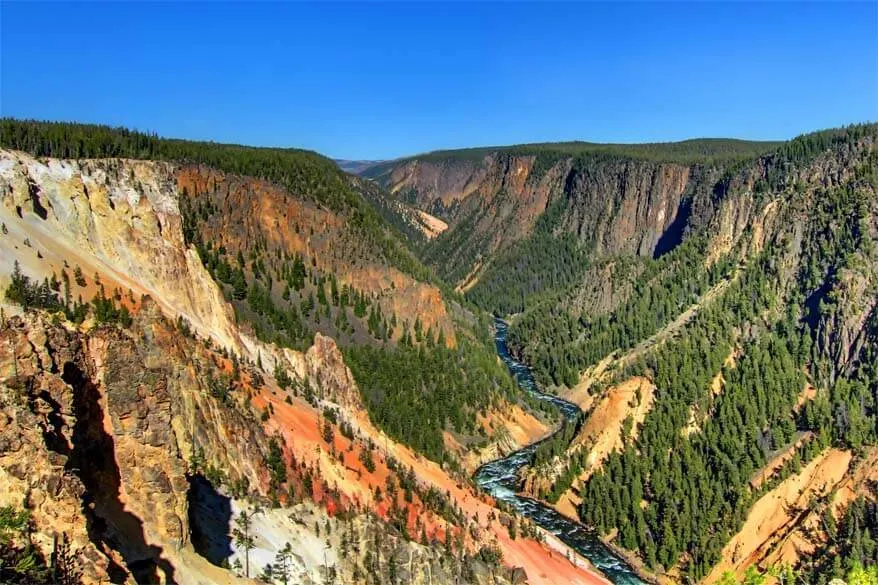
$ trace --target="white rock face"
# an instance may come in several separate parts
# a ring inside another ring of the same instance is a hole
[[[260,360],[268,373],[278,364],[298,376],[306,375],[304,357],[301,353],[267,344],[239,332],[233,311],[193,248],[187,246],[183,236],[174,165],[169,163],[122,159],[82,160],[37,159],[22,152],[0,149],[0,301],[8,315],[19,309],[4,303],[3,294],[16,260],[26,275],[41,280],[66,271],[70,278],[72,299],[91,300],[99,288],[92,279],[97,273],[109,297],[117,287],[124,295],[130,289],[136,298],[148,293],[172,320],[182,315],[199,335],[254,361]],[[84,288],[73,282],[73,269],[79,265],[88,282]]]
[[[251,529],[254,536],[254,548],[249,552],[250,572],[252,578],[262,573],[267,565],[274,564],[277,553],[288,543],[292,546],[293,553],[290,563],[291,583],[328,583],[326,567],[335,567],[339,564],[338,553],[338,539],[327,535],[318,536],[314,528],[316,522],[322,529],[329,519],[324,510],[316,508],[310,504],[300,504],[292,508],[264,509],[253,515]],[[230,566],[237,562],[245,566],[244,551],[233,542],[232,547],[234,552],[229,559]],[[252,508],[236,500],[232,500],[232,507],[235,518],[239,516],[242,510],[253,512]],[[331,522],[338,531],[338,522]]]
[[[0,150],[0,219],[5,227],[0,236],[0,288],[4,288],[15,261],[19,261],[26,274],[41,279],[65,269],[71,277],[75,266],[80,266],[90,282],[83,289],[71,282],[73,300],[80,295],[88,302],[98,288],[90,281],[96,272],[109,295],[114,288],[152,296],[170,317],[184,316],[200,335],[210,337],[219,344],[239,352],[242,346],[231,309],[193,249],[186,246],[182,232],[182,220],[178,206],[173,165],[157,162],[112,159],[106,160],[71,161],[51,159],[45,162],[20,152]]]

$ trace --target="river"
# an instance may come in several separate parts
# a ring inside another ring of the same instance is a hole
[[[517,493],[518,481],[516,473],[521,467],[529,462],[539,441],[512,453],[505,457],[486,463],[477,470],[474,477],[477,484],[496,499],[509,505],[524,516],[529,518],[591,561],[591,563],[614,583],[622,585],[645,585],[626,562],[621,559],[602,543],[593,530],[569,519],[552,508],[537,501]],[[508,324],[499,318],[495,320],[495,343],[498,354],[521,387],[536,398],[556,405],[568,420],[572,420],[581,413],[578,406],[555,396],[544,393],[539,390],[528,367],[511,357],[506,343]]]

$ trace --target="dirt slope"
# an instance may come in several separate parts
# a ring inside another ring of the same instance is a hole
[[[839,487],[850,467],[852,456],[850,452],[830,448],[814,459],[798,473],[788,478],[763,496],[753,505],[742,528],[723,548],[722,559],[703,582],[716,583],[726,571],[730,571],[740,579],[749,566],[767,561],[772,562],[794,562],[800,554],[806,554],[814,550],[814,545],[803,538],[803,531],[809,518],[808,505],[812,499],[824,496]]]

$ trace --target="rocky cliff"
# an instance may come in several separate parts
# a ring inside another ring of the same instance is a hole
[[[104,326],[85,334],[37,315],[12,319],[3,324],[0,356],[6,441],[0,465],[5,505],[25,506],[32,514],[39,546],[48,552],[62,534],[77,557],[86,583],[132,578],[138,582],[192,582],[184,576],[174,576],[174,561],[179,550],[189,545],[191,532],[187,496],[196,448],[214,466],[224,470],[232,482],[244,482],[257,488],[266,484],[263,454],[267,440],[258,425],[214,397],[202,376],[209,374],[206,357],[165,324],[159,312],[148,303],[130,332]]]
[[[850,373],[865,344],[869,321],[877,306],[875,247],[878,237],[878,192],[870,177],[876,169],[875,134],[867,132],[864,136],[840,142],[804,162],[791,162],[782,155],[772,155],[731,176],[716,187],[714,197],[699,197],[694,200],[692,230],[705,232],[709,236],[708,263],[730,253],[738,262],[745,262],[764,252],[776,255],[780,267],[781,286],[806,296],[807,319],[817,320],[815,341],[820,353],[832,363],[831,378]],[[839,248],[831,234],[845,232],[860,242],[848,257],[832,256]]]
[[[582,244],[596,256],[633,255],[651,257],[670,248],[680,240],[682,228],[687,221],[688,205],[683,200],[693,189],[691,175],[699,170],[676,164],[664,164],[636,161],[593,161],[585,159],[577,161],[566,180],[564,189],[568,202],[556,229],[568,231],[576,234]]]
[[[217,554],[243,559],[231,540],[232,516],[253,507],[226,494],[267,500],[271,494],[270,439],[247,399],[263,391],[246,378],[224,395],[214,386],[223,374],[224,359],[200,342],[181,336],[148,301],[128,331],[106,325],[84,333],[36,314],[6,321],[0,330],[0,399],[4,437],[0,451],[0,503],[30,510],[34,543],[50,558],[63,542],[70,548],[68,561],[78,567],[83,582],[192,583],[236,581],[231,573],[212,581],[211,574],[223,574],[200,561],[195,551],[215,560]],[[284,542],[300,543],[295,564],[300,575],[326,580],[322,544],[309,559],[308,546],[321,527],[330,537],[333,525],[341,539],[331,539],[334,575],[343,578],[369,571],[369,553],[400,559],[399,576],[413,582],[451,582],[462,575],[471,583],[506,583],[516,579],[514,572],[473,559],[448,566],[437,549],[408,542],[375,517],[357,513],[352,524],[332,519],[324,508],[304,503],[296,509],[265,511],[253,525],[257,541],[252,575],[271,563]],[[351,386],[339,355],[329,346],[308,356],[309,371],[323,394],[340,403],[338,391]],[[300,444],[295,430],[285,448],[294,461],[305,462],[312,448]],[[329,478],[340,477],[315,461],[325,504]],[[297,399],[285,408],[298,408],[317,425],[317,413]],[[345,556],[336,548],[353,546],[358,554]],[[377,552],[371,542],[380,533],[386,533]],[[333,486],[350,497],[353,484]],[[357,531],[356,540],[344,540],[345,531]],[[280,404],[272,410],[283,419]]]
[[[548,226],[554,234],[571,234],[595,257],[619,255],[659,256],[679,244],[691,216],[693,198],[706,193],[720,175],[720,169],[732,162],[721,157],[675,155],[681,145],[667,145],[667,154],[649,154],[635,149],[629,152],[622,148],[596,148],[544,145],[431,154],[377,166],[367,172],[399,198],[448,221],[450,229],[424,256],[458,285],[472,285],[497,254],[502,254],[510,245],[531,235],[538,219],[552,202],[556,202],[557,214]],[[754,144],[751,151],[758,152],[761,146]]]
[[[544,211],[553,193],[565,178],[564,164],[538,178],[533,172],[535,156],[514,156],[503,153],[492,153],[482,159],[457,161],[412,160],[394,168],[385,180],[389,190],[399,198],[447,222],[450,227],[444,237],[449,244],[438,246],[434,255],[427,251],[427,258],[435,257],[435,262],[442,265],[444,272],[454,275],[454,284],[464,285],[467,276],[484,268],[483,261],[496,251],[525,237],[531,232],[537,219]]]
[[[182,315],[201,333],[230,348],[240,348],[241,340],[237,337],[233,314],[194,250],[185,245],[181,228],[182,221],[175,195],[173,166],[164,163],[126,160],[41,161],[26,154],[2,150],[0,157],[0,220],[6,226],[0,242],[3,252],[0,262],[0,282],[5,282],[16,259],[32,276],[59,275],[65,268],[71,279],[76,266],[80,267],[86,283],[71,290],[73,300],[81,293],[88,301],[100,285],[92,278],[96,274],[102,275],[105,288],[149,294],[175,316]]]

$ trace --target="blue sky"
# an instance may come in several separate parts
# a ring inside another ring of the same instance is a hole
[[[154,131],[162,135],[248,144],[304,147],[342,158],[386,158],[441,148],[577,139],[604,142],[668,141],[701,136],[728,136],[757,139],[788,138],[806,131],[878,118],[878,3],[637,3],[633,4],[413,3],[368,4],[100,3],[1,3],[0,14],[0,115],[107,123]]]

